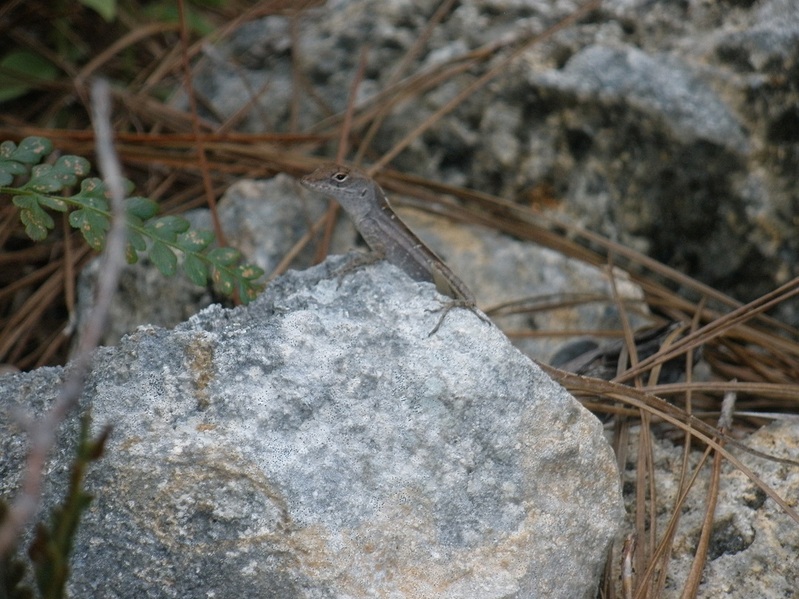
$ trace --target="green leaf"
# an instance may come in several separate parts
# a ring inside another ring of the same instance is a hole
[[[212,276],[212,279],[217,288],[225,295],[231,295],[235,286],[235,279],[229,271],[224,271],[218,268],[214,268]]]
[[[239,280],[238,286],[239,298],[246,304],[253,300],[257,298],[260,289],[252,285],[249,281],[245,280]]]
[[[20,175],[29,171],[24,165],[32,165],[37,164],[41,161],[43,157],[51,153],[53,149],[52,143],[48,138],[30,136],[22,140],[18,147],[13,141],[3,141],[0,145],[0,162],[4,163],[7,161],[17,165],[15,168],[23,167],[24,171],[15,173]]]
[[[181,248],[188,252],[199,252],[203,250],[214,241],[215,238],[213,232],[205,230],[189,230],[181,236],[179,241]]]
[[[159,239],[170,242],[176,242],[178,234],[186,231],[190,226],[187,220],[181,217],[175,216],[165,216],[146,226],[146,228],[155,239]]]
[[[38,164],[42,159],[53,151],[53,143],[48,139],[43,137],[31,136],[23,139],[15,150],[11,154],[9,158],[25,164]]]
[[[125,216],[127,226],[133,230],[137,230],[145,228],[142,220],[135,216],[128,213]]]
[[[25,227],[26,233],[32,240],[37,241],[44,240],[47,236],[48,230],[54,228],[54,220],[40,207],[36,196],[25,196],[19,195],[13,197],[13,203],[20,208],[20,218]]]
[[[12,183],[15,176],[27,174],[29,169],[24,165],[18,162],[9,160],[0,160],[0,185],[9,185]]]
[[[237,267],[237,274],[243,279],[251,281],[260,278],[264,273],[263,269],[255,265],[248,264],[244,264]]]
[[[158,211],[158,204],[150,199],[142,197],[132,197],[125,200],[125,208],[128,215],[132,215],[142,220],[146,220],[153,217]]]
[[[208,276],[208,268],[204,262],[194,254],[186,254],[184,258],[183,268],[188,278],[195,284],[199,286],[204,286],[207,284]]]
[[[13,152],[17,147],[15,143],[11,141],[7,140],[0,143],[0,158],[5,159],[10,157]]]
[[[126,258],[128,264],[135,264],[138,260],[138,252],[146,251],[146,243],[143,236],[137,231],[128,226],[127,231]]]
[[[90,171],[91,166],[89,161],[82,157],[73,155],[65,155],[58,158],[53,166],[56,171],[66,176],[71,176],[72,182],[68,185],[74,185],[78,177],[85,177]]]
[[[138,231],[128,228],[127,231],[127,238],[128,242],[132,245],[135,250],[140,251],[146,251],[146,243],[144,238]]]
[[[105,185],[99,178],[85,178],[81,183],[81,191],[70,198],[87,206],[108,212],[109,207],[108,198]]]
[[[41,195],[37,194],[37,198],[40,204],[48,208],[55,210],[59,212],[66,212],[68,208],[67,203],[63,199],[51,196]]]
[[[216,264],[224,266],[229,266],[235,264],[240,258],[240,252],[239,252],[233,248],[227,247],[217,248],[210,251],[207,256],[210,261]]]
[[[173,251],[165,244],[158,240],[154,240],[149,252],[150,258],[159,270],[166,276],[171,276],[176,273],[177,259]]]
[[[41,164],[33,167],[31,171],[31,179],[25,184],[23,188],[42,193],[47,193],[60,191],[64,187],[70,183],[63,183],[63,175],[54,169],[52,165],[48,164]]]
[[[155,228],[161,231],[169,231],[177,234],[182,233],[188,230],[190,226],[189,222],[185,219],[178,216],[171,215],[169,216],[165,216],[158,219],[155,224]]]
[[[116,0],[79,0],[81,4],[95,11],[107,22],[111,22],[115,19],[117,12],[117,4]]]
[[[91,196],[101,195],[104,194],[104,184],[99,178],[93,177],[84,179],[81,183],[81,190],[78,195]]]
[[[39,54],[28,50],[13,50],[0,59],[0,103],[9,100],[22,96],[42,82],[54,81],[60,71],[54,65]]]
[[[33,241],[41,241],[46,239],[49,229],[53,229],[53,222],[51,217],[43,212],[39,214],[29,211],[22,211],[20,214],[21,221],[25,226],[25,232]],[[41,218],[43,214],[44,218]]]
[[[90,209],[78,209],[69,214],[69,221],[71,226],[80,230],[90,247],[96,251],[100,251],[104,244],[106,233],[110,227],[110,221],[106,216]]]

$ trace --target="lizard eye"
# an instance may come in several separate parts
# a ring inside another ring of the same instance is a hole
[[[336,181],[341,182],[345,181],[347,178],[347,174],[343,172],[338,172],[333,175],[333,177]]]

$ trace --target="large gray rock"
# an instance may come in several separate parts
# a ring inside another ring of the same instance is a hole
[[[110,422],[115,427],[105,455],[92,469],[86,486],[96,496],[81,525],[75,547],[70,592],[75,597],[314,597],[593,598],[606,551],[621,522],[621,496],[615,461],[597,420],[512,346],[502,334],[463,308],[450,311],[438,334],[427,336],[438,319],[439,298],[431,285],[415,283],[385,262],[335,278],[329,270],[345,262],[339,258],[302,273],[291,272],[249,307],[228,311],[213,305],[172,331],[145,326],[113,348],[98,349],[80,408],[91,408],[96,428]],[[59,368],[0,377],[0,493],[6,498],[14,492],[24,451],[24,435],[13,419],[19,408],[40,413],[53,398],[64,373]],[[49,508],[64,492],[76,414],[66,424],[49,472],[45,503]]]

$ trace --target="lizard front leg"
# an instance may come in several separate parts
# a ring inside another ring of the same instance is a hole
[[[363,267],[385,259],[385,253],[378,251],[373,250],[366,252],[359,252],[345,265],[335,270],[331,275],[331,277],[335,277],[340,285],[342,278],[348,274]]]

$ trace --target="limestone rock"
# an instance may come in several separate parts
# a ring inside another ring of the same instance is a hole
[[[621,515],[620,486],[614,458],[597,420],[510,344],[501,332],[462,308],[450,312],[438,333],[429,337],[441,299],[430,284],[415,283],[389,263],[379,263],[335,278],[330,272],[345,262],[339,257],[302,273],[291,272],[249,307],[229,311],[213,305],[171,331],[143,326],[115,347],[98,349],[80,407],[91,408],[95,425],[114,424],[105,457],[91,469],[86,488],[96,497],[81,523],[72,561],[71,596],[170,597],[315,597],[592,598],[608,546],[618,531]],[[0,487],[3,497],[13,494],[24,453],[24,435],[13,419],[20,409],[40,413],[53,398],[64,371],[45,369],[0,378]],[[49,507],[64,493],[77,414],[66,423],[48,473],[45,505]]]

